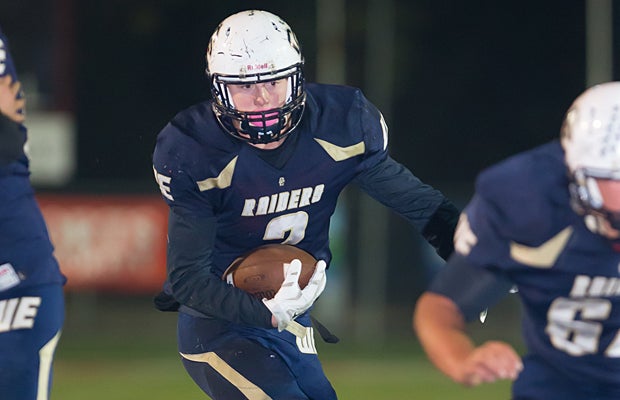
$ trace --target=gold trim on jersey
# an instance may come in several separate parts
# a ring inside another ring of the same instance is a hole
[[[551,268],[555,263],[558,257],[565,247],[574,229],[569,226],[541,245],[536,247],[531,247],[510,241],[510,252],[511,256],[514,260],[532,267],[541,268]]]
[[[250,400],[273,400],[264,391],[246,378],[228,364],[214,352],[205,352],[207,353],[192,354],[178,353],[184,358],[191,361],[205,363],[210,366],[239,390],[244,395]]]
[[[239,156],[235,156],[224,168],[217,177],[213,178],[208,178],[204,180],[196,182],[201,192],[208,190],[215,188],[224,189],[231,185],[232,178],[238,157]]]
[[[331,158],[338,162],[345,160],[364,153],[365,151],[365,145],[363,141],[353,145],[346,147],[341,147],[326,141],[319,139],[315,138],[314,140],[321,145],[321,146],[328,154]]]
[[[52,366],[54,354],[57,344],[61,335],[61,331],[59,330],[52,339],[49,340],[39,351],[39,368],[37,396],[36,400],[48,400],[48,393],[50,373]]]

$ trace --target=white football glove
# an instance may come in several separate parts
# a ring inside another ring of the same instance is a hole
[[[301,271],[302,265],[300,260],[294,259],[289,265],[285,264],[285,279],[278,291],[272,299],[263,299],[264,304],[271,311],[277,322],[279,331],[284,331],[290,322],[310,308],[325,288],[326,282],[326,273],[325,275],[326,264],[323,260],[319,260],[316,265],[315,270],[307,286],[302,290],[299,285],[298,281]]]

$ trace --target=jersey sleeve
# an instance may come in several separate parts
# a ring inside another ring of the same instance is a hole
[[[406,219],[437,251],[440,256],[445,259],[453,252],[452,240],[459,214],[459,210],[438,190],[423,182],[404,166],[388,156],[381,162],[359,174],[356,181],[365,192],[381,203]]]
[[[390,157],[387,150],[389,137],[387,124],[381,112],[358,91],[359,100],[360,122],[365,148],[364,158],[359,166],[360,171],[355,180],[365,192],[378,201],[406,219],[436,250],[439,255],[446,260],[453,251],[453,236],[460,211],[438,190],[423,182],[407,168]]]
[[[482,172],[476,180],[475,194],[466,208],[455,237],[456,250],[467,257],[473,264],[483,266],[490,265],[504,269],[510,269],[518,264],[511,258],[510,251],[511,242],[532,247],[539,246],[565,227],[563,222],[572,211],[568,203],[568,184],[559,144],[552,143],[512,157]]]
[[[451,256],[445,266],[441,268],[431,283],[428,290],[434,293],[440,294],[449,298],[458,306],[466,321],[474,321],[484,310],[493,306],[503,297],[508,294],[513,284],[503,272],[496,269],[483,269],[471,264],[465,257],[457,253]]]
[[[357,91],[357,96],[359,115],[359,126],[362,133],[365,150],[363,160],[360,166],[360,170],[363,171],[372,167],[386,159],[388,155],[387,149],[388,143],[388,127],[383,116],[379,110],[365,97],[361,91]]]
[[[449,297],[458,307],[467,322],[472,321],[478,317],[482,311],[492,306],[505,296],[513,285],[502,267],[509,263],[509,243],[508,236],[511,229],[505,202],[500,200],[505,193],[496,186],[500,182],[487,182],[483,176],[483,182],[477,181],[476,192],[460,216],[454,239],[455,252],[437,274],[427,290]],[[487,183],[492,189],[490,194]]]
[[[198,217],[194,214],[182,209],[172,209],[169,218],[167,263],[168,277],[173,297],[182,305],[205,315],[225,320],[256,326],[271,328],[271,314],[261,301],[240,290],[228,284],[210,270],[216,226],[215,218]]]
[[[208,169],[209,159],[198,152],[200,145],[191,134],[173,120],[159,134],[153,157],[153,167],[156,180],[164,199],[170,208],[168,227],[167,276],[166,291],[179,303],[182,310],[254,326],[271,327],[271,313],[262,303],[248,294],[224,282],[213,270],[214,237],[216,233],[217,221],[208,197],[201,194],[197,182],[201,171]]]
[[[508,221],[501,218],[503,211],[491,201],[476,193],[466,207],[460,219],[455,236],[455,246],[458,253],[468,258],[471,263],[483,267],[504,265],[508,260],[509,249],[508,226]]]
[[[190,136],[185,134],[174,124],[170,123],[159,133],[153,156],[153,167],[155,179],[163,198],[170,207],[178,207],[188,210],[201,217],[208,217],[213,216],[212,207],[205,201],[205,197],[199,195],[199,190],[197,185],[196,170],[198,164],[201,160],[195,153],[197,144]]]

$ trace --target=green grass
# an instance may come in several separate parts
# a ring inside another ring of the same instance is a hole
[[[67,359],[59,355],[56,365],[55,385],[52,399],[75,400],[131,400],[142,399],[157,400],[182,399],[189,400],[206,398],[186,374],[173,352],[166,356],[150,357],[142,355],[137,357],[128,352],[123,357],[104,354],[99,357],[96,353],[92,353],[92,357]],[[441,400],[456,399],[462,400],[509,399],[509,385],[505,382],[473,388],[464,388],[453,383],[434,369],[427,360],[418,354],[408,357],[390,358],[377,358],[357,355],[330,357],[329,353],[323,357],[325,371],[336,389],[340,399],[392,399],[396,400],[413,399]]]
[[[396,338],[380,347],[370,348],[352,344],[324,345],[319,347],[326,373],[334,386],[341,400],[356,399],[378,399],[401,400],[413,399],[438,400],[448,400],[452,399],[465,400],[509,399],[510,383],[504,382],[473,388],[466,388],[453,382],[435,369],[422,352],[418,343],[412,338]]]
[[[143,399],[156,400],[183,399],[187,400],[207,398],[196,386],[185,373],[181,365],[173,357],[150,359],[146,358],[134,359],[126,359],[95,361],[97,360],[57,360],[55,383],[52,399],[75,400],[130,400]],[[476,388],[464,388],[453,383],[433,370],[427,362],[416,357],[408,360],[361,360],[354,357],[347,360],[325,361],[325,370],[337,391],[340,399],[392,399],[396,400],[413,399],[441,400],[454,399],[465,400],[508,399],[509,387],[505,382]]]
[[[419,358],[413,358],[408,360],[358,360],[352,359],[347,361],[325,364],[325,369],[339,395],[339,399],[391,399],[395,400],[414,399],[440,400],[457,399],[461,400],[470,399],[509,399],[509,385],[502,383],[473,389],[465,388],[455,384],[435,371],[429,363]]]
[[[68,361],[60,359],[56,362],[55,377],[52,399],[73,400],[128,400],[147,399],[151,400],[164,399],[202,399],[206,398],[194,384],[189,377],[185,375],[180,363],[165,359],[132,359],[129,355],[126,359],[95,361],[97,360],[74,360]]]
[[[175,315],[151,310],[149,300],[136,300],[119,299],[113,301],[82,297],[68,300],[67,321],[56,355],[52,400],[192,400],[207,399],[185,372],[176,354],[175,331]],[[341,343],[335,345],[318,342],[317,346],[327,375],[336,389],[340,400],[386,399],[391,400],[424,399],[493,400],[509,398],[510,384],[503,382],[468,389],[454,383],[437,371],[427,360],[413,336],[390,340],[382,346],[364,346],[353,344],[351,339],[341,334]]]

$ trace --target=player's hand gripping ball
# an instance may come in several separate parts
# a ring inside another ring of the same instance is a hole
[[[303,250],[291,245],[277,244],[269,244],[261,246],[234,260],[224,273],[223,277],[228,283],[249,293],[259,299],[271,299],[279,290],[284,280],[286,264],[290,264],[292,260],[297,259],[301,261],[302,267],[298,282],[301,289],[306,287],[314,272],[317,261],[313,256]]]

